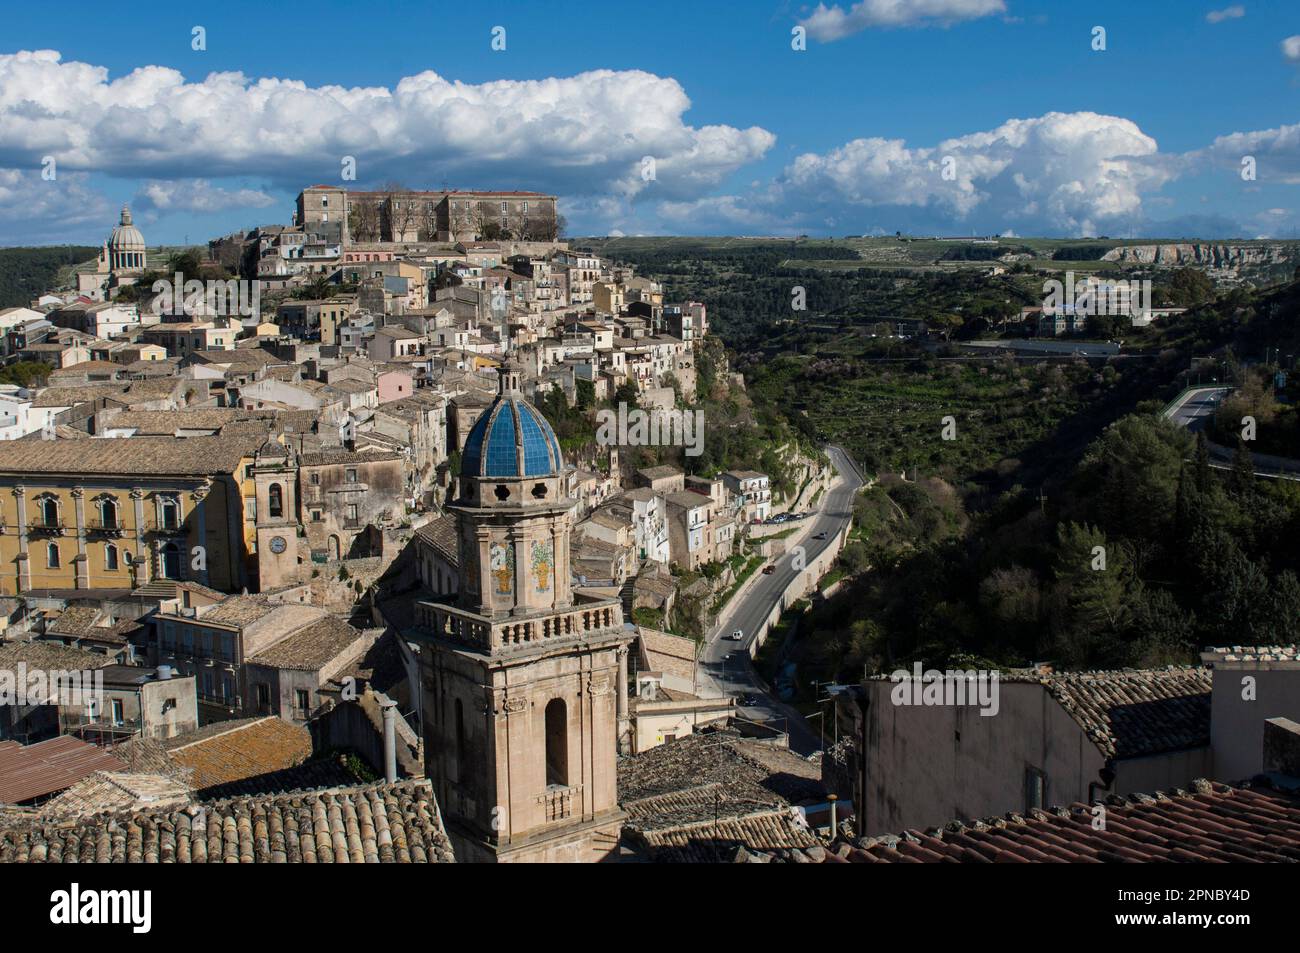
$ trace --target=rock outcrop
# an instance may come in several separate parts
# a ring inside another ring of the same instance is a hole
[[[1297,246],[1287,243],[1259,243],[1241,244],[1198,242],[1123,246],[1112,249],[1103,256],[1103,260],[1131,264],[1142,264],[1162,266],[1198,266],[1211,268],[1234,269],[1244,267],[1284,264],[1297,258]]]

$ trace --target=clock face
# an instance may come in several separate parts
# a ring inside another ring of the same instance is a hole
[[[270,541],[270,548],[273,553],[280,554],[284,552],[286,548],[286,542],[284,538],[280,536],[273,536]]]

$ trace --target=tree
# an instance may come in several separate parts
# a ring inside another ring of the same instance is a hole
[[[1254,487],[1255,474],[1253,457],[1244,440],[1238,439],[1237,446],[1234,454],[1231,477],[1229,483],[1231,489],[1237,494],[1248,495]]]
[[[375,201],[369,199],[349,197],[348,219],[349,231],[352,240],[360,242],[377,242],[380,237],[381,217],[379,208]]]
[[[494,203],[485,200],[481,200],[473,203],[469,212],[469,219],[476,238],[487,240],[493,240],[498,237],[501,229],[500,222],[500,216]]]
[[[385,202],[386,216],[388,220],[391,241],[407,241],[405,236],[417,226],[419,212],[418,203],[412,198],[409,190],[399,183],[389,181],[380,190],[386,193]]]
[[[945,312],[932,315],[926,323],[940,333],[945,341],[949,339],[952,334],[961,329],[964,322],[959,315]]]
[[[562,217],[558,215],[554,203],[550,201],[537,202],[535,209],[531,209],[520,230],[520,238],[530,241],[549,242],[559,240],[562,227]]]
[[[167,271],[172,274],[179,272],[183,274],[186,279],[199,279],[202,266],[197,253],[192,248],[170,254],[167,260]]]
[[[1214,299],[1215,292],[1213,283],[1202,270],[1194,268],[1181,268],[1174,271],[1159,293],[1160,299],[1168,306],[1191,308]]]
[[[1157,544],[1162,540],[1174,517],[1177,481],[1191,443],[1187,433],[1166,420],[1153,416],[1129,415],[1114,423],[1088,449],[1081,464],[1076,490],[1089,500],[1089,509],[1105,531]]]
[[[619,385],[616,389],[613,396],[612,403],[616,406],[620,404],[626,404],[629,409],[634,409],[639,406],[637,386],[633,380],[629,379]]]
[[[1074,664],[1115,664],[1116,658],[1126,658],[1131,651],[1125,644],[1132,625],[1136,600],[1141,590],[1125,546],[1108,542],[1106,535],[1095,527],[1067,522],[1059,531],[1053,597],[1056,619],[1054,627],[1055,651],[1061,659]]]
[[[1208,442],[1203,430],[1197,432],[1196,439],[1194,464],[1195,468],[1195,486],[1198,493],[1203,495],[1209,491],[1211,477],[1210,472],[1208,446]]]

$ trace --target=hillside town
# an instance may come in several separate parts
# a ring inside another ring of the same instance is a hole
[[[663,445],[688,455],[703,432],[696,367],[710,339],[704,302],[666,302],[659,283],[557,238],[556,198],[525,192],[363,194],[317,185],[300,193],[294,222],[215,240],[198,262],[150,249],[128,208],[74,284],[0,313],[8,362],[46,365],[40,384],[5,386],[0,464],[0,607],[5,617],[0,653],[6,673],[84,673],[85,698],[52,677],[43,696],[0,707],[0,798],[17,821],[142,807],[160,794],[177,804],[382,778],[430,781],[451,832],[427,844],[425,859],[588,860],[611,853],[623,837],[617,767],[700,730],[721,731],[738,752],[757,746],[819,790],[819,766],[771,742],[785,733],[709,679],[698,658],[733,595],[771,577],[786,540],[838,476],[827,461],[798,456],[799,491],[774,495],[769,475],[745,466],[692,475],[672,464],[633,467],[636,447]],[[609,426],[586,456],[567,454],[540,408],[606,408]],[[788,582],[797,597],[811,589],[838,547],[820,532],[817,555]],[[467,717],[487,697],[505,720],[495,728]],[[808,822],[774,803],[768,808],[803,841]],[[521,773],[503,791],[499,764],[508,751]],[[223,277],[190,280],[177,266]],[[429,796],[415,794],[410,810],[427,810]]]
[[[793,493],[750,465],[687,473],[694,439],[727,421],[704,418],[700,363],[714,361],[705,302],[668,302],[658,281],[560,238],[556,198],[529,192],[356,192],[316,185],[301,192],[293,221],[211,241],[206,257],[151,250],[125,207],[95,261],[75,270],[75,283],[0,314],[9,360],[48,368],[38,386],[7,385],[0,457],[0,665],[14,694],[0,714],[0,859],[207,860],[315,861],[321,847],[307,839],[219,840],[198,827],[246,812],[285,817],[341,808],[334,860],[858,862],[1107,856],[1233,858],[1286,804],[1284,793],[1240,792],[1222,781],[1294,775],[1298,733],[1275,703],[1259,714],[1233,697],[1236,671],[1289,681],[1300,668],[1292,647],[1212,648],[1200,667],[1055,673],[1051,664],[998,674],[925,671],[887,677],[826,686],[835,726],[814,731],[783,672],[769,685],[748,664],[792,603],[829,598],[865,477],[844,450],[787,454],[797,478]],[[1221,799],[1237,821],[1214,842],[1161,847],[1092,837],[1098,792],[1122,825],[1156,823],[1141,798],[1154,789],[1182,799]],[[945,771],[981,781],[957,804],[907,752],[944,732],[976,739],[953,750]],[[87,831],[114,829],[134,816],[155,832],[139,852],[88,855]],[[894,832],[1025,811],[993,841],[982,824],[920,839]],[[604,418],[596,439],[567,452],[549,415]],[[345,820],[382,805],[402,841],[377,839]],[[744,378],[710,368],[708,389],[743,393]],[[633,464],[644,446],[669,446],[677,463]],[[967,685],[968,700],[929,700]]]
[[[1097,929],[1290,927],[1280,864],[1300,864],[1300,129],[1280,93],[1300,81],[1300,36],[1284,4],[1017,0],[828,0],[794,5],[672,4],[420,4],[154,7],[81,5],[61,22],[39,5],[10,5],[0,52],[0,867],[10,922],[70,941],[193,944],[203,896],[254,918],[243,932],[285,941],[391,942],[463,889],[461,865],[645,865],[693,900],[728,890],[699,865],[918,865],[910,876],[866,871],[871,908],[914,937],[959,928],[952,911],[1035,919],[1097,943]],[[508,901],[520,932],[555,915],[550,884]],[[626,935],[625,879],[611,878],[609,908]],[[381,865],[350,884],[331,864]],[[1188,75],[1199,78],[1196,109],[1182,107]]]

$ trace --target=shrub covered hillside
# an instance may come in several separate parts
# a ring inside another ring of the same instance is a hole
[[[1293,643],[1300,638],[1300,483],[1255,478],[1248,466],[1226,471],[1211,468],[1206,453],[1184,432],[1156,415],[1130,415],[1113,424],[1093,443],[1051,499],[1016,485],[978,515],[968,517],[958,494],[940,480],[886,481],[865,492],[856,505],[860,553],[848,556],[870,567],[814,613],[803,661],[814,668],[802,678],[851,678],[918,660],[931,665],[973,655],[995,665],[1021,665],[1044,658],[1068,668],[1137,666],[1191,661],[1204,644]]]
[[[61,284],[61,278],[70,278],[70,272],[59,273],[71,266],[95,257],[98,252],[97,248],[85,246],[57,246],[37,248],[0,248],[0,309],[28,305],[34,297]]]

